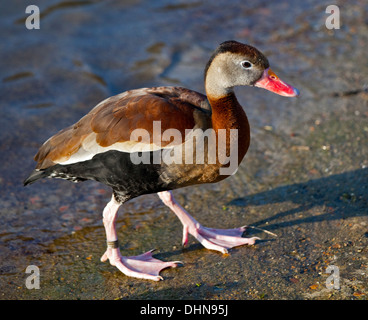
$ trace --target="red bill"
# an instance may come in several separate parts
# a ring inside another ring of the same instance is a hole
[[[299,90],[290,85],[282,81],[271,69],[272,68],[269,68],[265,70],[262,76],[255,84],[255,86],[266,89],[277,94],[288,97],[295,97],[299,95]]]

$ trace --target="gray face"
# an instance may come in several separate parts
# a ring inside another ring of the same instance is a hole
[[[222,63],[223,75],[229,87],[248,85],[253,85],[262,76],[264,69],[263,65],[253,58],[248,56],[237,53],[224,53],[221,59]]]
[[[225,52],[217,55],[212,61],[207,71],[206,82],[206,90],[212,95],[218,96],[225,94],[230,91],[236,86],[254,85],[254,84],[262,75],[265,68],[264,63],[254,56],[240,53]]]

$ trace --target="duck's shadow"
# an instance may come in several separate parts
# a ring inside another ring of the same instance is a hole
[[[303,183],[282,186],[263,192],[234,199],[228,203],[228,205],[241,206],[257,206],[273,204],[285,202],[291,202],[298,205],[296,208],[280,212],[270,217],[258,221],[252,224],[252,226],[259,227],[265,226],[268,231],[276,230],[284,227],[308,223],[339,219],[345,219],[351,217],[368,215],[368,168],[365,168],[308,181]],[[288,216],[300,216],[297,214],[315,207],[321,207],[325,207],[322,214],[293,219],[288,219],[284,223],[279,220]]]

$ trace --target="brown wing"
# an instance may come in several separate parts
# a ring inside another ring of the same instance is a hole
[[[150,135],[151,141],[139,141],[143,143],[153,143],[153,121],[161,121],[161,133],[168,129],[174,128],[180,131],[183,138],[185,137],[185,130],[203,126],[203,123],[210,121],[210,109],[205,95],[184,88],[174,87],[158,87],[133,90],[111,97],[100,103],[74,125],[62,130],[45,142],[34,158],[38,163],[36,169],[43,169],[58,163],[65,162],[80,149],[83,142],[87,137],[94,138],[92,142],[103,148],[107,148],[115,143],[130,141],[132,131],[138,128],[147,130]],[[169,143],[169,141],[162,141],[162,147]]]

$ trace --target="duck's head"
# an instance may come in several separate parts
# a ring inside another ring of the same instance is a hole
[[[207,94],[213,97],[220,97],[225,95],[232,91],[235,86],[255,86],[263,88],[283,96],[291,97],[295,97],[299,95],[299,91],[295,88],[281,80],[271,69],[267,58],[258,50],[252,46],[240,43],[236,41],[226,41],[221,44],[212,55],[205,68],[205,83]]]

